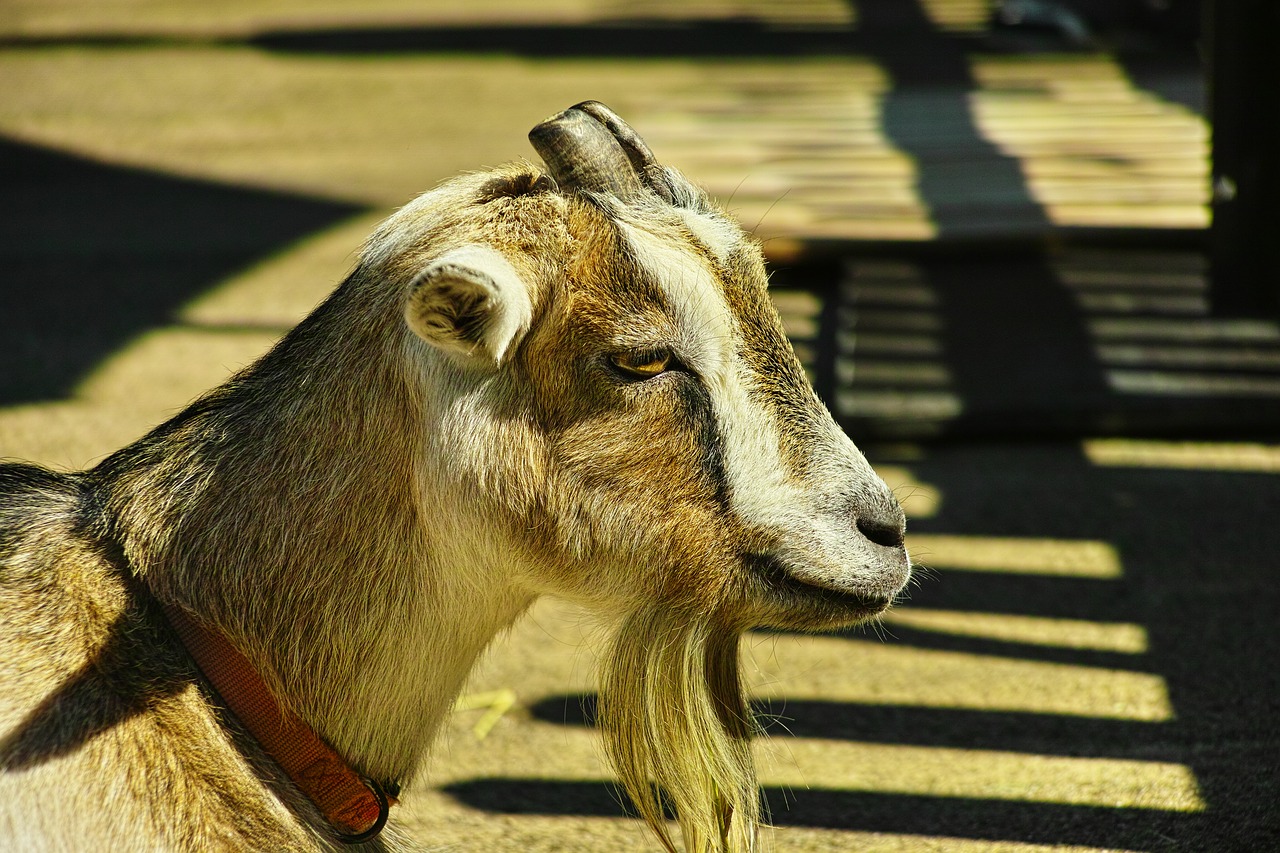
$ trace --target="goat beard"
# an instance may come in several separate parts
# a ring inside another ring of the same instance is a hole
[[[656,607],[633,613],[622,624],[603,663],[599,716],[606,752],[638,812],[670,853],[677,853],[664,814],[663,797],[676,812],[686,851],[736,853],[755,850],[762,809],[751,751],[751,739],[758,730],[745,700],[739,667],[740,629],[721,625],[703,615]]]

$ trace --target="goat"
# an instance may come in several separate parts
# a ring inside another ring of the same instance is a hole
[[[587,101],[537,126],[529,136],[548,168],[523,163],[452,179],[391,215],[369,238],[352,273],[321,306],[254,364],[90,471],[66,474],[14,462],[0,469],[0,832],[19,848],[326,850],[346,841],[381,850],[399,843],[394,830],[378,835],[397,787],[423,760],[480,652],[544,593],[568,597],[618,621],[602,670],[601,728],[621,782],[665,849],[676,850],[657,790],[670,798],[688,850],[755,850],[761,810],[749,746],[754,727],[738,672],[738,638],[753,626],[819,630],[855,623],[888,608],[910,576],[901,508],[811,389],[770,302],[761,249],[680,174],[659,164],[637,134],[603,105]],[[329,803],[337,777],[357,780],[341,811]],[[293,757],[295,737],[324,758]]]

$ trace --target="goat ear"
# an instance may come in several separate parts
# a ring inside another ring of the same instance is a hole
[[[532,307],[528,286],[505,257],[492,247],[474,244],[450,251],[436,259],[417,275],[410,288],[405,308],[406,322],[416,335],[439,349],[468,361],[479,359],[488,364],[500,365],[527,330],[532,320]]]

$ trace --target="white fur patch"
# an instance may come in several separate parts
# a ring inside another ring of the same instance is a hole
[[[723,263],[732,253],[743,239],[740,229],[736,225],[717,216],[698,212],[681,207],[679,211],[686,225],[697,239],[707,247],[719,262]]]
[[[404,253],[439,228],[444,212],[465,208],[474,201],[477,191],[493,176],[487,172],[458,177],[416,197],[391,214],[371,233],[361,251],[361,264],[368,266],[379,266]]]
[[[639,228],[618,223],[637,260],[661,285],[676,313],[684,338],[682,355],[702,377],[712,400],[714,413],[724,445],[724,465],[734,510],[745,523],[761,529],[778,529],[795,516],[795,507],[805,505],[781,455],[779,433],[759,401],[750,398],[753,381],[749,369],[737,355],[735,341],[740,334],[720,284],[702,260],[691,252]]]
[[[373,267],[380,266],[402,253],[425,233],[429,232],[434,225],[433,211],[447,202],[449,195],[461,195],[455,187],[446,185],[422,194],[395,211],[376,228],[366,240],[360,255],[362,264]]]

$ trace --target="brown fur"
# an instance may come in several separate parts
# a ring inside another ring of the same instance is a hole
[[[906,580],[900,510],[809,389],[768,300],[759,250],[743,237],[727,255],[698,241],[682,217],[719,215],[677,175],[683,208],[558,192],[536,169],[523,165],[457,179],[400,211],[372,236],[357,269],[330,299],[256,364],[89,472],[63,475],[30,466],[0,466],[0,834],[27,849],[325,849],[335,845],[328,826],[213,697],[160,615],[155,599],[182,606],[229,636],[277,694],[360,772],[380,780],[408,780],[424,757],[477,655],[541,593],[560,594],[619,617],[619,631],[605,666],[601,722],[624,785],[666,848],[674,849],[650,783],[661,785],[676,808],[689,850],[752,850],[760,813],[748,742],[754,731],[737,673],[737,637],[753,624],[819,628],[852,622],[887,604]],[[743,509],[740,443],[763,440],[732,433],[743,418],[776,435],[778,508]],[[713,282],[729,312],[724,339],[687,324],[689,310],[660,279]],[[609,368],[608,353],[659,350],[674,352],[673,369],[641,383]],[[620,230],[623,220],[677,251],[676,270],[651,270]],[[470,262],[485,267],[470,278],[448,279]],[[853,530],[890,530],[874,545]],[[474,245],[496,249],[504,263],[487,262]]]

